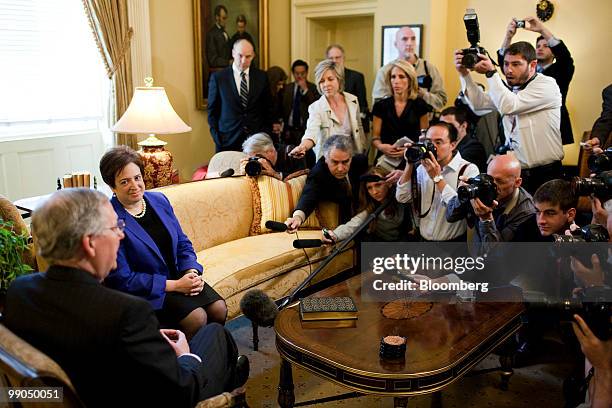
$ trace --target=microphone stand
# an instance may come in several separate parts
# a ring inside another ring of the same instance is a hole
[[[338,245],[334,246],[333,250],[324,260],[315,271],[308,276],[301,284],[286,297],[282,300],[278,306],[279,311],[289,306],[310,282],[340,253],[350,244],[353,239],[375,219],[376,219],[385,208],[392,202],[393,198],[389,198],[385,201],[369,215],[366,219],[348,238],[344,240]]]

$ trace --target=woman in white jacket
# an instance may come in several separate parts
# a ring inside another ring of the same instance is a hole
[[[344,91],[344,69],[329,59],[320,62],[315,69],[315,77],[318,89],[322,96],[309,106],[309,116],[305,133],[299,146],[295,147],[290,154],[297,158],[302,158],[308,150],[313,149],[318,161],[322,155],[320,148],[325,140],[333,135],[340,134],[351,137],[355,154],[362,154],[366,152],[367,145],[365,135],[361,124],[358,97]]]

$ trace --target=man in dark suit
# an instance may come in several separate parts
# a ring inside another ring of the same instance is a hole
[[[242,39],[235,43],[232,52],[234,60],[232,65],[211,75],[209,83],[208,102],[208,118],[211,134],[215,143],[217,152],[230,150],[241,151],[242,145],[248,135],[259,132],[271,133],[272,128],[273,104],[267,77],[265,72],[250,66],[255,55],[252,44],[247,40]]]
[[[469,124],[468,117],[467,108],[448,107],[441,112],[440,121],[448,123],[454,126],[457,130],[457,145],[456,150],[460,153],[462,158],[476,165],[482,174],[487,172],[487,156],[484,147],[480,141],[473,136],[471,131],[468,131]]]
[[[352,217],[354,208],[358,200],[359,184],[359,176],[367,170],[367,158],[363,155],[353,155],[353,144],[349,137],[342,135],[333,135],[323,142],[323,155],[311,170],[308,176],[302,193],[291,217],[284,222],[288,227],[288,232],[295,232],[314,210],[321,201],[330,201],[339,204],[340,223],[345,223]]]
[[[361,73],[345,67],[345,55],[344,48],[338,44],[331,44],[326,51],[326,58],[330,59],[344,67],[345,83],[344,89],[345,91],[354,95],[358,98],[363,128],[366,133],[370,132],[369,121],[369,114],[364,75]]]
[[[239,386],[246,380],[245,371],[237,369],[237,349],[230,333],[219,324],[210,324],[200,329],[189,344],[181,331],[169,329],[161,329],[152,309],[146,300],[104,287],[100,284],[116,265],[117,254],[125,223],[117,217],[107,197],[97,191],[88,189],[67,189],[56,192],[37,210],[32,219],[32,225],[38,239],[39,253],[52,264],[46,272],[26,275],[15,280],[7,292],[4,322],[8,328],[56,361],[66,372],[87,407],[132,406],[152,406],[193,407],[198,401]]]
[[[588,150],[593,149],[594,154],[599,154],[608,147],[612,146],[612,84],[609,84],[602,92],[602,97],[603,101],[602,106],[602,112],[593,125],[591,133],[591,138],[585,148]]]
[[[214,10],[215,19],[215,23],[206,36],[206,55],[209,67],[213,69],[216,68],[222,68],[228,66],[231,57],[230,50],[229,36],[225,30],[228,12],[226,7],[222,5],[217,5]]]
[[[573,144],[574,140],[568,111],[566,105],[566,99],[570,83],[573,77],[575,69],[573,59],[568,49],[562,40],[557,39],[544,25],[537,17],[525,17],[524,21],[526,30],[536,32],[540,34],[536,41],[537,72],[550,77],[554,78],[561,92],[562,100],[560,130],[563,145]],[[516,19],[512,19],[508,25],[505,38],[501,48],[498,52],[498,59],[503,67],[503,51],[511,44],[513,36],[516,34]]]
[[[284,143],[294,145],[299,145],[304,134],[308,117],[308,107],[321,96],[320,95],[315,84],[307,81],[308,71],[308,65],[305,61],[297,59],[292,65],[292,71],[295,81],[284,87],[283,91],[281,108],[283,121],[285,125],[284,132]]]

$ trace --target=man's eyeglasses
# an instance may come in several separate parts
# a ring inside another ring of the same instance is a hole
[[[122,219],[118,219],[116,225],[112,227],[105,228],[105,229],[109,229],[116,233],[117,234],[123,233],[126,225],[124,220]]]

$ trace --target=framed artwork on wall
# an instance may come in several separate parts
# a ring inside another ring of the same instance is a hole
[[[404,24],[400,25],[390,25],[382,26],[382,36],[381,59],[381,67],[398,57],[398,52],[395,43],[396,34],[400,28],[408,26],[414,31],[416,39],[416,52],[419,57],[423,57],[422,52],[422,46],[423,24]]]
[[[267,12],[268,8],[268,0],[193,0],[194,32],[194,53],[196,96],[196,105],[198,109],[207,109],[208,81],[210,76],[213,72],[223,69],[231,64],[231,50],[233,43],[239,39],[245,38],[253,43],[256,55],[252,65],[264,70],[268,67],[268,39],[269,33]]]

